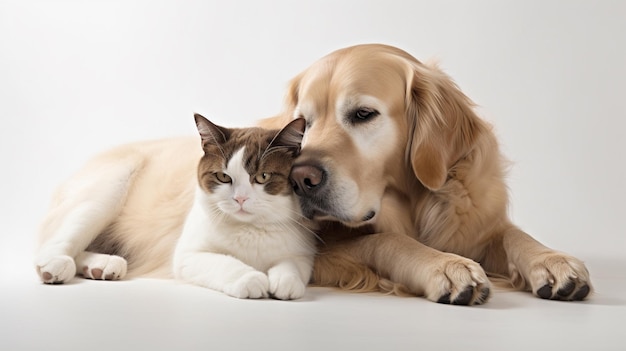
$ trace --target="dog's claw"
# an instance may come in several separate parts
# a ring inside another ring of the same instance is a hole
[[[447,293],[439,298],[437,302],[438,303],[446,304],[450,304],[450,298],[451,294],[449,293]]]
[[[591,290],[590,286],[588,285],[584,285],[573,295],[572,300],[575,301],[581,301],[585,299],[589,294]]]
[[[457,305],[469,305],[472,299],[474,291],[474,287],[472,286],[468,286],[464,291],[460,293],[454,301],[452,301],[452,304]]]
[[[550,299],[552,296],[552,286],[546,284],[536,291],[537,296],[538,296],[543,299]]]

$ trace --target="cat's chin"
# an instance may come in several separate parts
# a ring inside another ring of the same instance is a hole
[[[243,223],[248,223],[261,224],[267,221],[268,216],[264,215],[261,213],[253,213],[246,211],[240,211],[242,210],[236,212],[228,214],[228,217],[232,220],[236,222]]]
[[[232,213],[228,214],[229,217],[234,220],[240,222],[250,222],[258,218],[259,216],[253,213],[246,211],[242,210]]]

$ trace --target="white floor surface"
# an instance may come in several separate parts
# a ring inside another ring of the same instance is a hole
[[[588,258],[587,263],[592,275],[596,292],[588,301],[571,303],[540,300],[526,293],[497,291],[486,305],[475,307],[448,306],[429,302],[425,299],[366,294],[346,293],[332,289],[311,287],[303,299],[295,301],[255,300],[240,300],[206,289],[170,281],[141,279],[115,282],[107,282],[76,279],[71,284],[50,286],[38,283],[34,272],[13,271],[4,275],[12,280],[12,284],[3,284],[0,302],[0,350],[310,350],[568,350],[625,350],[626,296],[626,261],[603,258]]]

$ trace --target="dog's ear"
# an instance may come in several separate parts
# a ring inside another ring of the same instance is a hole
[[[449,169],[462,157],[468,153],[480,131],[481,123],[473,111],[473,103],[464,95],[450,78],[435,66],[430,67],[418,62],[411,62],[408,72],[407,83],[406,101],[409,132],[409,143],[407,149],[407,154],[414,173],[421,183],[430,190],[439,190],[447,180]]]
[[[290,115],[293,119],[295,110],[298,104],[299,98],[300,83],[303,75],[303,72],[292,79],[289,83],[288,87],[287,92],[284,99],[284,111],[291,114]]]

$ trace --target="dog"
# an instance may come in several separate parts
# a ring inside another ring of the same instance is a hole
[[[489,278],[509,281],[514,287],[530,291],[540,298],[558,300],[583,300],[593,291],[587,270],[580,260],[546,247],[511,223],[507,216],[507,190],[504,181],[504,162],[491,127],[474,113],[472,103],[440,68],[422,63],[400,49],[384,45],[370,44],[340,49],[319,60],[293,79],[286,94],[284,110],[279,115],[259,121],[262,127],[279,128],[295,118],[304,117],[307,123],[301,151],[290,174],[304,214],[318,223],[320,242],[311,283],[357,291],[379,291],[423,296],[432,301],[448,304],[473,305],[487,302],[493,289]],[[58,189],[41,227],[34,267],[44,283],[65,283],[78,274],[87,278],[111,280],[137,276],[171,278],[172,253],[193,199],[195,169],[202,153],[196,138],[185,137],[124,145],[97,156]]]
[[[484,303],[491,294],[490,276],[508,281],[516,288],[530,291],[540,298],[571,301],[585,299],[592,290],[588,270],[580,260],[548,248],[511,223],[507,215],[508,196],[504,178],[505,162],[491,127],[475,114],[472,101],[464,95],[451,79],[435,65],[422,63],[404,51],[391,46],[372,44],[340,49],[319,60],[292,80],[287,92],[284,113],[261,122],[266,126],[279,126],[296,117],[306,118],[307,127],[301,153],[291,172],[304,214],[322,223],[321,235],[325,242],[316,260],[313,279],[316,284],[366,291],[406,291],[440,303],[471,305]]]

